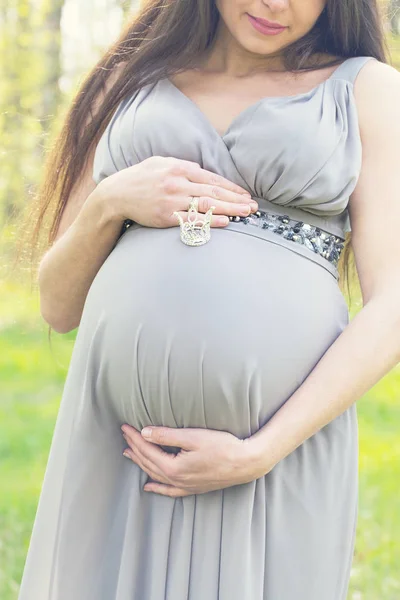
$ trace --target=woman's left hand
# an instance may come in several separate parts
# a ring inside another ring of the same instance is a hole
[[[149,475],[153,481],[145,483],[144,490],[167,496],[176,497],[203,493],[253,481],[266,474],[268,470],[254,451],[250,438],[240,439],[227,432],[198,428],[189,428],[147,427],[140,432],[128,424],[124,424],[121,428],[129,448],[124,451],[124,455],[128,454],[130,459]],[[168,453],[157,445],[181,447],[177,454]],[[149,438],[145,436],[147,429],[151,434]]]

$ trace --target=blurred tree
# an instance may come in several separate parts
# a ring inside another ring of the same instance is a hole
[[[49,125],[56,114],[60,103],[61,97],[59,82],[61,75],[61,33],[60,28],[62,12],[65,0],[45,0],[42,5],[43,15],[40,30],[40,37],[42,41],[42,56],[44,71],[44,79],[42,88],[41,101],[38,114],[44,128],[48,129]]]
[[[134,9],[136,4],[137,4],[136,0],[117,0],[123,12],[123,16],[124,22],[130,16]]]
[[[128,19],[138,4],[137,0],[46,0],[0,0],[0,78],[2,92],[0,96],[0,161],[0,229],[2,233],[2,253],[6,248],[5,244],[12,246],[13,222],[18,217],[20,209],[27,204],[35,191],[41,175],[44,155],[68,105],[81,79],[102,52],[119,34],[123,20]]]
[[[395,35],[400,35],[400,27],[399,23],[400,19],[400,0],[389,0],[388,12],[389,14],[390,26],[391,32]]]
[[[54,118],[60,103],[60,95],[58,83],[60,75],[60,19],[64,0],[15,0],[11,2],[2,2],[0,16],[0,74],[2,85],[2,93],[0,97],[0,137],[2,141],[1,151],[2,155],[0,178],[0,226],[18,215],[19,208],[29,200],[30,191],[37,183],[43,160],[43,143],[54,123]]]
[[[32,7],[30,0],[15,0],[12,6],[6,5],[2,10],[2,34],[0,40],[0,56],[2,87],[2,93],[0,99],[0,133],[2,141],[2,166],[0,180],[0,198],[2,209],[2,217],[7,218],[11,216],[17,201],[24,196],[24,176],[32,172],[29,156],[34,145],[32,128],[27,128],[27,115],[34,104],[40,97],[31,91],[37,87],[36,82],[37,73],[36,66],[36,57],[33,50]]]

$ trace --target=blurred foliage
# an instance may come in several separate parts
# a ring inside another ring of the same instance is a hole
[[[45,154],[54,142],[71,99],[87,70],[95,60],[81,61],[71,67],[69,56],[64,56],[68,48],[68,22],[74,29],[70,38],[80,35],[83,43],[90,35],[90,27],[93,23],[94,53],[98,55],[102,49],[99,45],[97,31],[98,22],[93,18],[94,9],[98,4],[98,17],[104,29],[101,33],[103,47],[112,41],[119,29],[115,11],[121,11],[121,24],[132,12],[137,0],[91,0],[83,7],[78,0],[0,0],[0,79],[1,83],[0,108],[1,167],[0,174],[0,230],[2,234],[1,248],[8,260],[13,250],[16,232],[14,225],[26,204],[31,202],[39,184]],[[63,7],[69,7],[67,24],[61,29]],[[114,10],[112,23],[106,24],[107,4]],[[83,23],[79,20],[85,14],[87,20]]]

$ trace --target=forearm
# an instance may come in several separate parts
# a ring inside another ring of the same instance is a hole
[[[400,299],[398,292],[371,299],[352,320],[326,352],[304,382],[266,424],[249,439],[254,459],[259,462],[262,471],[266,473],[307,439],[335,418],[341,414],[391,370],[400,360]]]
[[[39,267],[38,278],[40,293],[41,312],[44,319],[58,332],[64,333],[73,329],[79,325],[87,293],[97,273],[117,241],[122,225],[121,217],[113,210],[112,201],[103,193],[102,189],[96,188],[92,194],[88,197],[75,220],[68,229],[54,244],[43,257]]]

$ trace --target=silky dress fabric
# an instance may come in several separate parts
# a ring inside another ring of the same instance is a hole
[[[121,453],[126,445],[119,428],[125,421],[140,429],[149,424],[173,427],[208,427],[246,438],[262,427],[298,388],[349,322],[348,308],[338,285],[338,273],[334,264],[305,247],[255,226],[232,222],[224,229],[212,229],[210,242],[194,249],[181,243],[178,227],[159,229],[134,224],[122,235],[98,272],[88,292],[63,393],[18,600],[346,600],[354,549],[358,494],[358,434],[356,408],[354,404],[278,463],[267,475],[246,484],[176,499],[142,491],[148,475]],[[198,107],[167,79],[146,86],[120,104],[97,146],[93,177],[96,182],[156,154],[194,161],[248,189],[262,208],[310,223],[341,237],[350,228],[348,203],[361,169],[361,143],[353,87],[358,72],[371,57],[363,56],[345,60],[326,81],[305,93],[287,97],[266,97],[242,112],[221,137]]]

